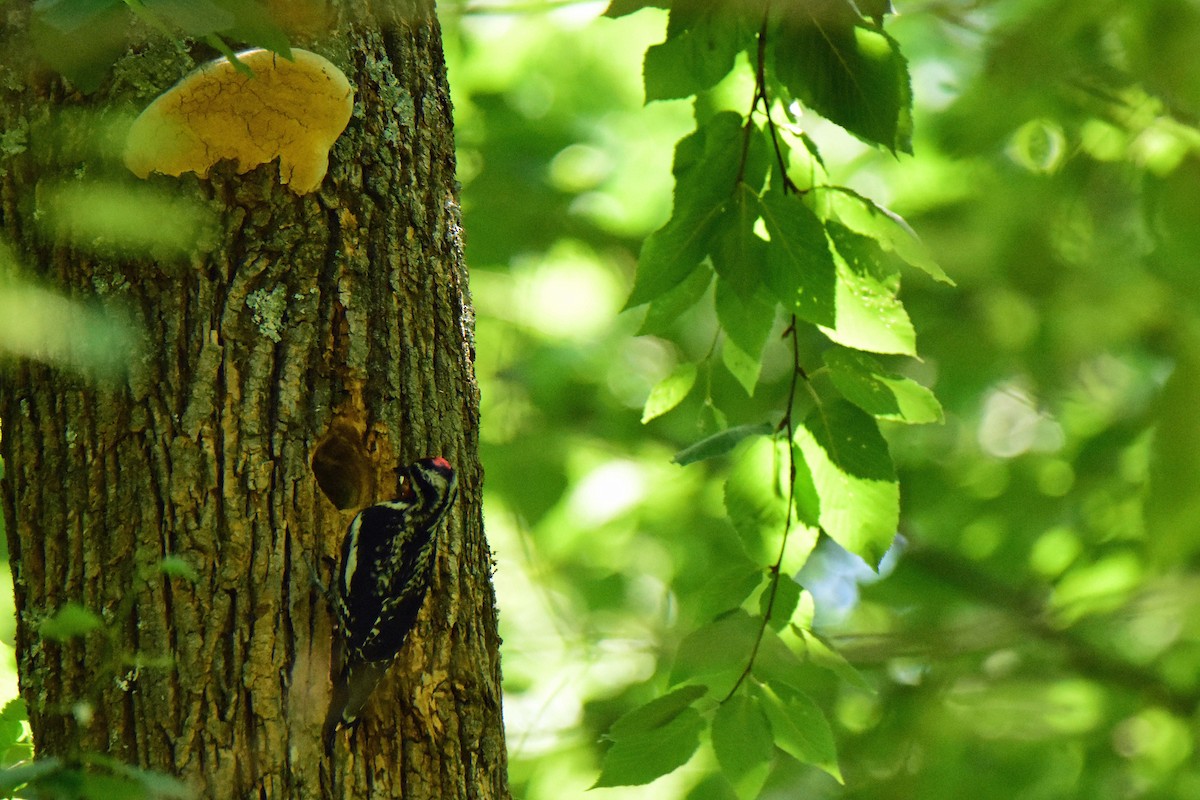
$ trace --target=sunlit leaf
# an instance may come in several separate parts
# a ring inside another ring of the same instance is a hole
[[[770,190],[763,197],[760,205],[763,222],[771,238],[768,249],[766,282],[785,309],[814,324],[832,326],[836,321],[836,266],[821,222],[799,198]]]
[[[644,76],[646,101],[688,97],[710,88],[728,74],[739,51],[749,43],[748,32],[754,30],[742,24],[738,4],[715,3],[708,0],[672,0],[665,41],[649,48],[645,53]],[[753,14],[753,9],[745,9],[744,14]]]
[[[753,395],[762,364],[762,352],[775,317],[775,306],[753,295],[743,296],[731,288],[727,281],[722,278],[718,280],[715,296],[715,302],[718,319],[727,336],[722,352],[723,362],[749,395]]]
[[[954,285],[953,281],[936,261],[929,249],[903,217],[846,187],[839,187],[830,193],[839,221],[858,233],[874,239],[883,247],[893,252],[911,266],[922,270],[939,282]]]
[[[787,575],[781,575],[772,593],[772,585],[768,584],[761,595],[759,602],[761,615],[767,616],[769,604],[769,626],[777,632],[787,625],[796,609],[801,595],[801,587],[797,582]]]
[[[719,706],[712,721],[712,743],[718,762],[727,778],[738,790],[738,795],[756,797],[766,775],[774,748],[770,727],[756,697],[739,692]]]
[[[641,335],[649,334],[666,335],[670,325],[684,313],[695,306],[703,296],[712,282],[713,274],[711,267],[702,264],[675,287],[661,294],[649,303],[646,315],[637,334]]]
[[[653,300],[684,282],[708,255],[733,191],[738,165],[741,131],[740,117],[732,112],[717,114],[676,144],[673,170],[676,180],[672,218],[661,228],[650,235],[643,244],[633,289],[625,307],[630,308]]]
[[[652,388],[644,406],[641,422],[645,423],[670,411],[685,399],[695,383],[698,369],[694,363],[686,362],[677,366],[674,371]]]
[[[715,270],[725,286],[734,290],[743,297],[752,300],[762,284],[768,248],[766,243],[754,231],[755,224],[759,217],[759,205],[757,193],[743,182],[738,182],[719,222],[713,245],[712,259]]]
[[[796,441],[811,472],[815,489],[819,498],[821,527],[841,546],[876,567],[894,539],[899,521],[899,488],[887,446],[874,420],[858,408],[844,401],[836,401],[816,407],[796,432]]]
[[[776,746],[801,762],[815,765],[843,783],[837,760],[836,749],[831,729],[820,708],[805,695],[796,691],[785,692],[783,698],[770,687],[758,687],[756,694],[761,701],[762,707],[769,722]]]
[[[608,733],[611,738],[616,739],[641,733],[650,733],[669,723],[673,720],[694,702],[705,694],[705,689],[700,686],[686,686],[667,693],[625,714],[612,725]]]
[[[824,353],[823,358],[830,371],[830,378],[844,397],[868,413],[879,418],[915,424],[939,422],[943,419],[942,409],[932,392],[915,381],[886,371],[876,360],[861,352],[840,348],[832,348]]]
[[[704,720],[690,704],[704,694],[703,687],[689,686],[674,691],[635,710],[616,722],[608,732],[614,743],[604,756],[600,774],[593,787],[646,784],[672,771],[687,762],[699,746],[699,737],[705,726]]]
[[[817,4],[800,3],[788,6],[781,12],[781,23],[774,48],[776,74],[796,97],[818,113],[868,142],[881,145],[893,151],[911,152],[911,87],[906,63],[895,40],[880,30],[858,25],[858,14],[849,3],[832,2]]]
[[[680,644],[670,676],[671,684],[698,681],[710,687],[714,697],[721,697],[731,689],[746,667],[761,627],[761,622],[739,608],[690,633]]]
[[[726,429],[703,439],[676,453],[672,459],[674,463],[684,466],[699,461],[729,453],[742,441],[748,437],[769,435],[775,428],[769,422],[753,425],[744,425]]]
[[[788,492],[785,486],[787,472],[786,447],[772,439],[765,438],[753,442],[740,453],[731,470],[725,484],[725,506],[731,521],[746,542],[753,558],[761,541],[782,531],[788,516]]]
[[[830,339],[845,346],[877,353],[916,355],[915,331],[905,309],[898,298],[899,274],[885,263],[883,253],[873,240],[855,233],[834,221],[827,221],[826,227],[837,251],[836,325],[832,328],[822,327]]]

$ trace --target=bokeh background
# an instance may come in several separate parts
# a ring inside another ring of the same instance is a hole
[[[902,486],[902,530],[878,573],[826,541],[796,578],[816,598],[814,626],[857,671],[813,671],[809,691],[832,722],[845,781],[780,760],[762,798],[945,798],[1002,799],[1199,797],[1200,552],[1200,268],[1200,3],[1195,0],[897,0],[887,26],[909,60],[915,99],[914,155],[897,157],[869,148],[818,117],[801,117],[825,157],[830,177],[903,214],[956,285],[907,272],[901,295],[916,325],[922,359],[891,364],[935,390],[946,412],[944,424],[885,428]],[[641,241],[670,215],[672,145],[693,126],[687,102],[642,103],[641,55],[663,36],[666,13],[652,7],[617,20],[600,18],[606,3],[541,0],[460,0],[441,4],[456,121],[482,394],[486,525],[496,562],[513,796],[530,800],[582,797],[596,778],[611,722],[661,692],[681,638],[742,598],[739,581],[758,566],[726,519],[721,491],[728,464],[720,458],[680,468],[672,454],[723,427],[778,419],[785,402],[791,357],[782,344],[768,346],[760,384],[750,397],[717,361],[703,368],[698,390],[667,416],[642,424],[646,395],[679,363],[702,359],[712,348],[716,322],[709,304],[683,316],[666,337],[638,337],[643,310],[623,311]],[[689,765],[647,787],[598,788],[585,796],[613,800],[728,798],[707,779],[714,757],[704,745]],[[119,196],[60,197],[62,211],[121,242]],[[0,695],[15,696],[10,580],[0,572]],[[0,341],[16,342],[18,307],[29,321],[28,297],[16,283],[0,281]],[[745,110],[754,84],[744,63],[705,102]],[[27,144],[0,131],[0,149]]]

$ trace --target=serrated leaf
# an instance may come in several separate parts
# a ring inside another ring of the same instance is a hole
[[[736,55],[750,42],[732,4],[714,3],[709,0],[673,0],[669,14],[666,40],[647,49],[643,69],[646,102],[687,97],[709,89],[727,75],[732,68]]]
[[[711,733],[714,752],[723,772],[741,797],[757,797],[767,774],[774,746],[769,725],[757,698],[738,693],[720,705],[714,715]]]
[[[763,710],[769,722],[776,746],[800,762],[817,766],[842,783],[843,781],[838,764],[832,731],[820,708],[801,692],[789,692],[783,698],[769,687],[759,687],[757,692]]]
[[[664,226],[653,233],[644,241],[640,254],[633,288],[624,308],[631,308],[656,299],[683,283],[698,267],[709,251],[711,240],[723,211],[720,205],[697,209],[686,209],[685,215],[676,214]]]
[[[758,195],[744,183],[739,182],[725,208],[713,239],[712,259],[714,268],[723,283],[750,301],[762,285],[767,253],[767,243],[754,232],[754,226],[759,217]]]
[[[911,266],[921,270],[940,282],[953,286],[954,282],[944,271],[915,231],[902,216],[876,203],[872,200],[846,187],[838,187],[832,194],[833,206],[840,221],[854,231],[874,239],[884,248],[894,253]]]
[[[876,567],[894,539],[899,521],[899,488],[887,446],[874,419],[846,401],[834,401],[815,408],[795,433],[796,442],[809,468],[820,505],[820,525],[841,546]]]
[[[776,631],[768,627],[763,633],[752,670],[755,677],[768,685],[795,689],[805,684],[804,665],[800,658],[788,646]]]
[[[765,536],[782,531],[788,514],[788,493],[785,489],[786,459],[783,445],[772,439],[761,439],[753,442],[739,454],[726,481],[724,495],[726,510],[733,525],[748,545],[753,545]],[[753,559],[756,548],[748,547]]]
[[[753,295],[747,296],[741,295],[723,279],[718,279],[714,300],[717,316],[723,330],[746,354],[757,361],[761,359],[762,352],[775,319],[775,305]]]
[[[684,400],[694,385],[697,377],[697,366],[689,362],[677,365],[675,370],[652,388],[645,403],[641,421],[644,424],[672,410]]]
[[[704,686],[686,686],[670,692],[647,703],[623,715],[613,724],[608,732],[608,736],[614,740],[642,733],[651,733],[668,724],[705,693]]]
[[[672,217],[664,226],[650,235],[643,244],[633,289],[624,307],[631,308],[658,298],[687,280],[711,251],[714,237],[731,196],[737,171],[741,124],[739,115],[724,111],[714,116],[676,144],[673,171],[676,182]]]
[[[859,25],[859,16],[851,3],[835,0],[818,4],[798,3],[781,12],[781,22],[774,43],[776,75],[794,96],[810,108],[868,143],[879,144],[893,151],[911,152],[911,85],[906,62],[895,40],[880,30]]]
[[[874,240],[861,236],[834,221],[826,221],[826,228],[837,252],[836,327],[822,329],[831,340],[850,348],[880,353],[916,355],[915,331],[903,306],[896,295],[899,287],[899,274],[884,261],[882,252]]]
[[[862,352],[839,348],[832,348],[824,353],[824,360],[830,371],[831,380],[844,397],[868,413],[879,418],[914,424],[922,424],[943,421],[943,413],[940,405],[931,391],[913,380],[888,372],[874,359]]]
[[[781,574],[776,585],[773,600],[770,583],[764,590],[760,596],[760,614],[766,616],[770,604],[770,617],[768,621],[769,627],[776,631],[783,629],[790,621],[799,603],[801,592],[801,587],[797,582],[787,575]]]
[[[0,712],[0,754],[4,753],[13,745],[18,742],[23,734],[23,721],[28,719],[25,703],[22,698],[18,697],[9,701]]]
[[[814,324],[831,326],[836,323],[836,300],[837,270],[823,226],[810,209],[798,198],[769,190],[760,200],[761,217],[771,239],[767,251],[766,283],[786,310]]]
[[[42,637],[57,641],[64,641],[71,638],[85,635],[103,626],[103,620],[95,613],[76,603],[70,602],[65,604],[52,616],[41,623],[39,630]]]
[[[830,671],[846,682],[870,693],[875,693],[875,688],[846,659],[812,631],[800,629],[798,633],[804,643],[809,660],[816,666]]]
[[[737,609],[690,633],[680,644],[670,676],[672,686],[687,681],[697,681],[711,687],[712,696],[723,696],[731,689],[747,665],[761,626],[761,620],[753,618],[743,610]]]
[[[724,430],[703,439],[676,453],[671,461],[681,466],[727,454],[746,438],[771,434],[775,427],[769,423],[759,424],[738,426]]]
[[[713,274],[712,268],[703,263],[677,286],[665,292],[650,302],[644,319],[637,335],[665,335],[668,331],[668,327],[681,315],[696,305],[704,295],[712,282]]]
[[[686,705],[674,713],[669,720],[652,728],[623,733],[603,757],[600,774],[592,788],[645,784],[673,771],[687,762],[698,748],[700,736],[705,726],[704,720],[694,708]]]

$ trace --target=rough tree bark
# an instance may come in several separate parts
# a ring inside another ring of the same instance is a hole
[[[357,91],[354,117],[331,153],[329,173],[317,194],[298,197],[280,185],[275,162],[239,176],[225,163],[206,179],[157,176],[142,184],[92,146],[111,110],[137,111],[211,53],[152,38],[124,56],[99,91],[86,97],[30,63],[28,3],[8,4],[0,39],[0,132],[11,134],[0,152],[0,229],[27,275],[79,301],[121,306],[133,317],[140,342],[124,379],[92,381],[36,361],[7,359],[0,372],[2,499],[16,589],[20,678],[39,755],[99,752],[180,776],[204,798],[507,798],[495,610],[481,517],[472,321],[461,245],[449,98],[432,0],[415,0],[367,10],[348,0],[307,8],[325,29],[320,37],[294,32],[293,44],[319,52],[343,69]],[[432,589],[416,630],[352,738],[341,734],[332,761],[322,755],[320,729],[329,691],[331,615],[304,559],[329,580],[330,562],[355,508],[391,493],[395,464],[443,454],[458,470],[461,492],[441,541]],[[65,182],[96,189],[114,182],[195,199],[216,213],[220,227],[205,245],[180,258],[140,254],[116,245],[77,246],[40,221],[42,190]],[[106,630],[57,644],[39,635],[39,621],[70,602],[101,614]],[[160,571],[164,556],[180,557],[197,570],[195,582]]]

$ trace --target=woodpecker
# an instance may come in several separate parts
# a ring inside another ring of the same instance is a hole
[[[338,628],[335,644],[342,653],[322,734],[327,755],[332,755],[338,728],[353,728],[371,692],[387,672],[414,626],[431,582],[439,526],[456,496],[456,475],[448,462],[440,457],[422,459],[397,469],[398,485],[396,499],[370,506],[355,516],[342,543],[340,563],[331,597]]]

